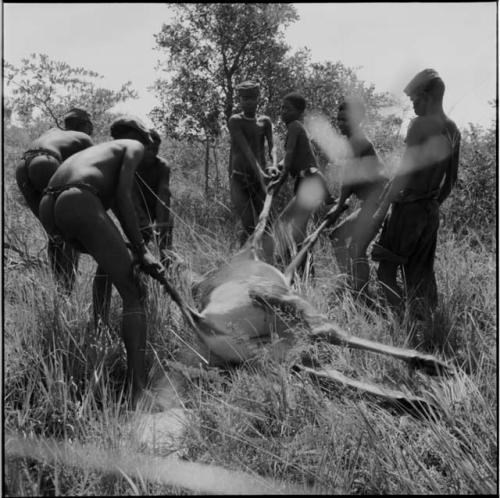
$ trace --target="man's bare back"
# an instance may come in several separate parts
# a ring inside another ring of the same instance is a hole
[[[144,148],[137,140],[119,139],[113,141],[100,144],[75,154],[65,161],[54,175],[49,183],[49,188],[57,188],[69,184],[82,182],[94,187],[99,194],[101,201],[106,209],[110,208],[115,193],[122,164],[123,156],[126,149],[137,151],[137,153],[143,153]]]
[[[58,156],[61,161],[65,160],[73,154],[86,148],[92,146],[92,141],[87,134],[79,131],[67,130],[62,130],[58,128],[52,128],[32,142],[29,148],[31,150],[44,148],[51,151]]]

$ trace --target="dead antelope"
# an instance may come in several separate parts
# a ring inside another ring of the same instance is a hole
[[[435,357],[412,350],[386,345],[347,334],[325,316],[317,312],[311,304],[292,290],[291,284],[296,269],[318,238],[319,234],[335,221],[326,216],[317,229],[305,240],[302,248],[283,273],[270,264],[264,262],[260,259],[262,238],[264,234],[273,196],[272,191],[267,194],[264,206],[254,233],[245,246],[223,267],[209,273],[198,286],[197,292],[200,297],[202,312],[198,311],[189,306],[163,276],[159,278],[190,324],[207,350],[207,363],[216,366],[241,364],[256,359],[264,344],[281,344],[285,352],[294,342],[297,324],[301,322],[309,331],[308,338],[312,341],[325,341],[331,344],[374,352],[403,360],[414,368],[421,369],[432,376],[450,372],[450,367]],[[347,378],[339,372],[331,369],[319,369],[298,365],[296,368],[312,375],[348,386],[394,403],[421,407],[428,404],[421,398],[407,396],[401,392],[385,389],[375,385]],[[284,318],[285,314],[276,312],[276,308],[293,312],[296,319],[291,321]]]

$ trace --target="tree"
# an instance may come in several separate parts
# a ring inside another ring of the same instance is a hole
[[[205,184],[208,189],[208,164],[210,147],[215,148],[221,129],[233,112],[235,87],[237,83],[250,78],[261,82],[263,104],[269,102],[269,95],[275,99],[275,91],[269,91],[273,71],[279,71],[288,47],[283,41],[283,29],[298,18],[295,7],[284,4],[173,4],[172,8],[177,15],[171,24],[164,24],[160,33],[155,36],[157,46],[167,54],[162,66],[168,77],[156,81],[153,87],[161,103],[150,114],[155,123],[163,125],[167,133],[174,138],[198,139],[206,144],[205,164],[206,170]]]
[[[80,67],[72,67],[64,62],[51,60],[46,54],[31,54],[28,58],[22,59],[21,64],[17,67],[5,61],[4,66],[5,81],[7,86],[11,88],[11,95],[7,99],[8,106],[17,116],[24,127],[37,129],[55,125],[61,127],[63,114],[71,107],[82,107],[91,114],[96,137],[109,135],[109,125],[114,116],[110,113],[105,113],[117,104],[132,98],[137,98],[137,94],[131,87],[131,82],[127,82],[117,91],[98,86],[98,80],[104,77],[99,74]]]

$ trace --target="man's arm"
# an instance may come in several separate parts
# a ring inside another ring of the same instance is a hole
[[[456,183],[458,176],[459,155],[460,147],[460,143],[461,137],[458,131],[454,138],[457,142],[452,145],[452,152],[449,162],[448,160],[447,168],[445,174],[445,180],[443,186],[441,187],[438,199],[439,204],[442,204],[450,194],[452,189]]]
[[[138,217],[134,206],[133,197],[133,193],[135,174],[137,167],[143,158],[144,148],[139,142],[132,141],[126,145],[119,174],[118,184],[115,196],[115,204],[116,214],[130,243],[137,248],[145,244],[140,231]]]
[[[300,132],[300,128],[293,123],[289,125],[288,130],[286,142],[285,155],[283,161],[283,167],[281,175],[278,179],[271,182],[268,187],[274,186],[273,187],[277,193],[282,185],[286,180],[289,174],[292,164],[298,140],[298,137]]]
[[[425,138],[425,124],[421,118],[415,118],[410,124],[405,142],[406,142],[406,147],[398,169],[397,170],[394,177],[390,183],[387,195],[388,202],[392,202],[397,199],[401,191],[407,187],[409,176],[418,168],[421,161],[421,146]]]
[[[240,122],[237,118],[231,117],[228,123],[229,130],[233,143],[242,153],[246,159],[248,164],[264,190],[266,189],[264,178],[264,175],[260,166],[242,131]]]
[[[136,170],[144,155],[144,147],[139,142],[131,141],[126,145],[119,174],[118,185],[115,197],[114,211],[132,247],[134,253],[138,259],[143,271],[156,278],[164,272],[164,268],[152,255],[148,250],[141,234],[137,215],[134,206],[132,193]]]
[[[170,169],[164,159],[158,158],[160,165],[161,171],[158,189],[158,199],[156,205],[156,223],[159,233],[159,244],[160,254],[164,253],[165,250],[172,250],[173,226],[173,218],[170,210],[171,206],[170,175]]]
[[[39,206],[41,199],[41,195],[33,188],[29,179],[27,169],[25,165],[26,163],[23,161],[16,169],[16,179],[18,186],[26,201],[30,209],[38,219]]]
[[[154,235],[153,230],[153,223],[151,213],[148,212],[147,205],[143,199],[143,195],[142,187],[136,179],[134,183],[132,194],[133,201],[137,217],[138,217],[139,226],[140,230],[145,242],[147,243],[152,240]]]
[[[268,145],[269,157],[272,163],[272,167],[277,169],[277,153],[276,149],[274,145],[273,133],[273,129],[271,120],[268,117],[265,122],[265,135]]]

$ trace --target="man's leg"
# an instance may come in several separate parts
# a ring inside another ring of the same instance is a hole
[[[93,282],[93,311],[95,328],[97,329],[100,321],[105,325],[109,325],[109,312],[111,299],[112,285],[110,276],[104,271],[102,267],[98,266],[96,272]]]
[[[330,237],[339,269],[342,273],[351,275],[352,271],[352,256],[348,244],[348,240],[352,235],[359,211],[357,210],[347,217],[330,233]]]
[[[424,319],[432,314],[432,312],[437,306],[437,287],[434,270],[435,253],[437,244],[437,234],[439,226],[439,207],[436,201],[427,201],[426,204],[422,203],[425,208],[426,220],[426,226],[422,231],[420,237],[413,253],[404,268],[408,289],[408,293],[412,300],[412,304],[411,308],[413,316],[418,319]]]
[[[377,208],[377,204],[369,199],[364,201],[360,209],[354,213],[351,232],[352,235],[349,247],[349,254],[351,262],[352,288],[356,291],[367,291],[367,285],[369,281],[370,271],[367,253],[368,246],[378,230],[380,224],[374,220],[373,216]]]
[[[251,190],[244,185],[232,176],[230,183],[230,190],[233,207],[242,224],[243,231],[240,235],[240,245],[243,246],[247,239],[253,233],[260,211],[255,210],[259,207],[254,205],[254,200],[252,199]]]
[[[85,192],[83,196],[81,192],[75,196],[70,193],[64,193],[59,197],[55,210],[55,217],[58,227],[67,237],[76,239],[85,246],[88,252],[97,262],[101,272],[108,274],[123,300],[122,327],[122,335],[127,353],[127,359],[128,367],[127,376],[132,389],[133,400],[134,406],[146,385],[145,358],[146,336],[146,316],[139,289],[133,270],[133,260],[118,229],[111,219],[105,212],[99,200],[90,193]],[[85,219],[81,220],[81,214],[75,215],[83,212],[87,215]]]
[[[397,283],[397,276],[398,264],[387,260],[382,260],[379,264],[377,275],[379,281],[382,286],[384,296],[392,308],[396,308],[400,306],[402,301],[402,292]]]
[[[51,268],[57,280],[63,287],[65,291],[69,294],[71,293],[75,282],[79,259],[79,252],[68,243],[63,241],[57,241],[52,238],[49,238],[48,247],[48,257]]]

